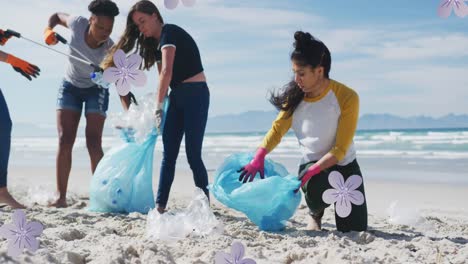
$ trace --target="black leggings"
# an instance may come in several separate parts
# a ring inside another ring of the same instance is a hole
[[[302,187],[308,207],[309,207],[311,215],[318,216],[323,215],[324,210],[330,205],[323,201],[322,196],[325,190],[333,188],[329,183],[328,178],[329,174],[333,171],[339,171],[343,176],[345,181],[352,175],[358,175],[363,177],[356,159],[344,166],[335,165],[325,170],[314,176]],[[336,229],[342,232],[355,231],[363,231],[367,230],[367,208],[364,187],[364,182],[356,189],[363,193],[365,199],[363,205],[358,205],[352,204],[352,209],[350,215],[345,218],[341,218],[335,213]],[[299,176],[305,170],[315,163],[315,161],[300,165],[299,172]]]
[[[174,179],[176,162],[182,138],[185,134],[185,146],[188,162],[193,173],[193,178],[196,186],[202,189],[209,198],[209,192],[207,188],[208,182],[208,175],[204,164],[202,160],[202,147],[208,114],[210,93],[206,82],[196,82],[194,83],[183,83],[171,91],[169,96],[170,100],[169,107],[167,111],[165,125],[163,131],[163,145],[164,149],[156,202],[159,207],[165,208],[167,204],[170,190]]]

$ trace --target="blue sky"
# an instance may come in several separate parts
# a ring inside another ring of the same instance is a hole
[[[199,0],[193,8],[187,8],[180,4],[174,11],[163,8],[162,1],[155,1],[167,23],[179,24],[194,37],[199,46],[211,93],[210,116],[254,110],[273,110],[267,100],[268,91],[279,88],[292,77],[289,55],[292,49],[293,33],[297,30],[307,31],[326,43],[332,54],[332,66],[331,77],[355,89],[361,96],[361,114],[372,113],[389,113],[402,116],[427,115],[438,117],[449,113],[468,114],[468,108],[465,101],[468,97],[468,17],[460,18],[453,15],[447,19],[438,18],[436,11],[440,0],[412,0],[372,1],[364,0],[342,1],[291,0],[287,1],[267,0]],[[2,49],[39,66],[43,72],[39,78],[30,82],[14,72],[8,64],[0,64],[0,86],[7,99],[13,120],[17,122],[36,122],[55,124],[55,107],[57,91],[65,70],[66,57],[20,39],[11,39]],[[17,0],[2,2],[1,29],[11,28],[34,40],[42,42],[42,32],[51,13],[58,11],[88,17],[87,5],[89,1],[69,0]],[[128,10],[135,1],[117,0],[121,13],[116,22],[112,38],[117,41],[123,30]],[[154,69],[146,74],[149,80],[145,88],[134,88],[134,92],[140,96],[157,90],[157,75]],[[111,88],[110,107],[109,112],[120,112],[121,108],[115,88]],[[67,29],[59,28],[58,32],[68,37]],[[54,48],[66,52],[67,48],[60,44]]]

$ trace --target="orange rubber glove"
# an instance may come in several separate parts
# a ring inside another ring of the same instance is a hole
[[[38,75],[39,77],[40,70],[38,67],[12,55],[8,54],[7,56],[6,63],[9,63],[14,69],[16,71],[23,75],[23,76],[31,81],[32,79],[31,77],[37,78]]]
[[[4,31],[0,29],[0,45],[5,45],[5,44],[8,40],[8,39],[12,37],[13,36]]]
[[[53,45],[57,44],[58,41],[55,35],[56,33],[51,29],[53,28],[47,27],[44,32],[44,37],[45,43],[49,45]]]

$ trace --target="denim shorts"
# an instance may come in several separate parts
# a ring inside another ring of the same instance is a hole
[[[57,109],[65,109],[75,111],[81,113],[83,107],[83,103],[85,103],[85,115],[89,113],[97,113],[106,116],[106,111],[108,110],[109,98],[109,93],[108,89],[101,88],[98,86],[94,86],[87,88],[80,88],[75,86],[68,81],[64,80],[58,92],[57,105]]]

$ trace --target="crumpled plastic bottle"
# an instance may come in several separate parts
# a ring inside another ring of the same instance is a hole
[[[216,217],[211,210],[208,200],[205,194],[200,188],[196,188],[194,198],[186,209],[172,210],[161,215],[156,209],[152,210],[148,213],[146,233],[148,237],[168,241],[175,241],[189,237],[203,237],[209,235],[223,234],[224,228],[223,224]]]

